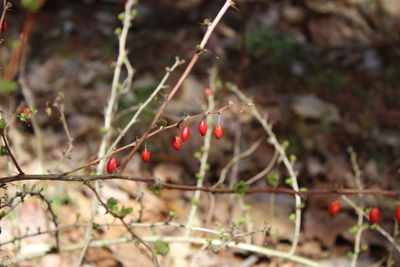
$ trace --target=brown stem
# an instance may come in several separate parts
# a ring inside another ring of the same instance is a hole
[[[152,260],[155,265],[155,266],[159,267],[159,264],[156,257],[154,256],[150,247],[139,237],[123,219],[124,217],[110,210],[106,203],[102,200],[100,196],[93,186],[87,183],[84,184],[88,187],[88,188],[92,190],[99,202],[106,210],[106,212],[110,214],[115,218],[121,221],[121,222],[128,232],[131,234],[132,238],[136,240],[146,248],[150,254],[149,256]]]
[[[131,147],[140,147],[140,144],[141,144],[147,139],[151,137],[167,130],[173,128],[177,127],[182,124],[183,121],[189,121],[196,118],[203,117],[208,115],[220,113],[234,105],[233,103],[229,103],[229,104],[217,110],[213,111],[209,111],[194,115],[190,116],[186,116],[185,119],[165,127],[161,127],[149,133],[146,137],[142,137],[141,139],[133,141],[131,143],[119,148],[112,151],[112,152],[108,153],[103,156],[85,164],[77,168],[67,172],[66,172],[61,175],[69,175],[78,171],[96,164],[102,160],[118,153]],[[142,141],[139,145],[138,141]]]
[[[200,187],[168,183],[161,183],[156,179],[130,176],[118,174],[107,174],[88,176],[72,175],[68,176],[61,174],[25,174],[21,175],[9,176],[0,178],[0,184],[26,180],[44,180],[57,181],[78,182],[82,182],[86,183],[97,180],[112,180],[110,179],[127,180],[148,183],[148,184],[161,187],[161,189],[165,189],[187,191],[195,191],[197,190],[210,193],[219,194],[230,194],[235,193],[233,189],[220,189],[208,187]],[[369,195],[378,195],[394,197],[400,196],[400,190],[361,189],[363,190],[355,189],[348,189],[342,188],[334,189],[330,188],[322,189],[311,189],[307,191],[296,191],[291,189],[279,188],[255,188],[249,190],[246,194],[268,193],[275,194],[298,195],[303,197],[315,195],[354,195],[358,194]]]
[[[19,175],[24,175],[24,173],[20,167],[13,154],[12,153],[7,141],[6,136],[5,138],[4,131],[1,135],[2,138],[5,146],[7,150],[7,153],[10,157],[14,165],[17,169],[19,173]]]
[[[209,26],[196,52],[188,64],[185,70],[179,79],[174,87],[168,95],[158,110],[151,123],[146,131],[141,138],[137,141],[137,145],[135,146],[124,160],[118,170],[121,174],[123,172],[126,166],[133,156],[148,137],[154,128],[161,115],[170,101],[179,89],[183,82],[191,71],[198,60],[200,56],[203,52],[208,41],[212,33],[222,17],[228,9],[229,7],[233,5],[233,0],[226,0],[225,4],[220,10],[217,15]]]

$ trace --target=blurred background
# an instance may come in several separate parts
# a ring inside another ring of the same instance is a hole
[[[300,185],[309,188],[356,187],[347,149],[352,146],[357,153],[365,188],[399,189],[400,144],[400,2],[396,0],[340,0],[332,1],[310,0],[298,1],[236,0],[237,10],[231,8],[224,17],[207,45],[209,52],[204,54],[166,111],[165,117],[172,123],[182,119],[185,114],[199,113],[206,102],[202,88],[211,86],[209,81],[210,69],[217,68],[219,83],[231,82],[236,84],[269,118],[279,139],[290,141],[289,153],[297,156],[296,168],[299,172]],[[124,1],[67,0],[49,1],[35,13],[29,14],[19,1],[10,1],[13,5],[6,14],[7,28],[1,35],[4,40],[0,47],[0,71],[4,76],[17,46],[20,34],[28,24],[33,27],[26,46],[25,76],[36,102],[38,122],[46,137],[43,144],[49,165],[57,159],[65,145],[65,133],[56,112],[47,112],[48,103],[63,93],[66,119],[74,139],[74,147],[71,158],[59,166],[59,170],[67,171],[77,164],[88,161],[97,153],[104,108],[107,102],[119,42],[114,33],[115,29],[122,26],[118,16],[124,10]],[[130,60],[136,71],[132,90],[120,100],[119,111],[139,104],[149,96],[165,73],[165,68],[172,65],[176,56],[187,60],[191,58],[206,29],[202,22],[207,18],[212,19],[225,1],[205,0],[142,0],[135,7],[138,13],[128,37],[127,45]],[[355,237],[347,231],[356,221],[356,215],[350,209],[338,219],[326,221],[327,197],[314,197],[306,200],[301,252],[316,258],[342,257],[351,248]],[[170,144],[170,140],[177,132],[169,132],[156,137],[147,144],[152,149],[152,160],[149,167],[143,167],[136,156],[128,168],[128,173],[145,175],[161,175],[174,182],[194,184],[198,165],[192,156],[202,144],[201,136],[194,136],[193,141],[176,154]],[[210,169],[206,186],[215,183],[223,166],[232,156],[235,141],[245,150],[265,133],[259,124],[249,115],[234,109],[223,114],[221,118],[225,131],[223,140],[213,144],[210,157]],[[34,133],[32,125],[17,121],[17,129],[11,137],[18,148],[17,153],[27,173],[35,170],[35,146],[28,142]],[[264,168],[273,155],[273,149],[265,141],[250,157],[242,160],[239,167],[240,178],[251,177]],[[367,267],[373,261],[386,259],[387,251],[381,238],[374,233],[366,232],[363,242],[372,248],[364,254]],[[0,90],[0,102],[7,112],[19,114],[26,103],[19,87],[11,93]],[[390,230],[393,224],[392,213],[396,199],[367,196],[365,205],[379,205],[388,209],[382,209],[385,227]],[[163,98],[159,97],[146,111],[139,123],[121,143],[126,144],[143,133]],[[239,101],[222,86],[216,92],[217,108],[227,104],[229,100]],[[189,199],[190,194],[164,196],[169,205],[184,212],[184,203],[176,204],[178,198]],[[292,210],[291,197],[278,197],[277,205],[282,205],[284,219]],[[256,208],[267,200],[270,196],[253,196],[249,201]],[[120,116],[114,125],[121,128],[127,122],[133,112]],[[181,66],[168,83],[171,87],[183,71]],[[72,194],[58,187],[53,193],[63,192],[68,200]],[[19,78],[21,69],[15,69],[11,76],[15,81]],[[258,214],[258,222],[263,223],[266,214]],[[0,162],[3,171],[6,166],[6,159],[2,158]],[[165,218],[161,208],[157,218]],[[282,240],[289,240],[290,236],[283,235]],[[265,186],[264,180],[255,186]],[[120,185],[118,190],[128,190]]]

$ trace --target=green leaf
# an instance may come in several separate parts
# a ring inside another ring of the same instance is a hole
[[[125,217],[127,215],[132,213],[133,212],[133,208],[131,207],[126,208],[122,207],[119,213],[119,214],[121,217]]]
[[[16,90],[18,87],[17,83],[13,81],[9,81],[2,78],[0,78],[0,96],[6,96]]]
[[[202,155],[200,152],[196,152],[195,151],[194,156],[196,159],[200,159]]]
[[[355,233],[358,231],[358,226],[356,225],[354,226],[353,226],[348,230],[349,232],[354,234]]]
[[[291,163],[293,164],[294,163],[297,161],[297,156],[293,154],[291,154],[289,158]]]
[[[249,205],[243,205],[243,211],[247,212],[251,210],[251,206]]]
[[[277,187],[279,183],[279,177],[278,173],[274,172],[270,172],[267,176],[267,180],[269,184],[273,187]]]
[[[158,240],[155,242],[155,246],[153,250],[154,254],[156,254],[160,255],[165,256],[168,254],[170,249],[168,243],[164,242],[160,240]]]
[[[286,149],[287,148],[290,146],[290,142],[288,140],[284,140],[282,143],[282,147]]]
[[[7,155],[7,151],[8,152],[6,147],[1,145],[0,148],[0,156],[2,156]]]
[[[161,188],[158,186],[151,186],[150,189],[153,193],[154,194],[158,196],[159,196],[161,192]]]
[[[164,127],[168,125],[168,121],[164,118],[160,118],[157,122],[157,126],[160,127]]]
[[[177,219],[178,215],[176,211],[171,210],[169,213],[169,215],[170,217],[175,219],[176,217]]]
[[[195,175],[196,178],[199,179],[203,179],[204,177],[204,175],[199,172],[198,171]]]
[[[21,113],[20,116],[20,120],[23,121],[27,121],[28,119],[28,114],[24,113]]]
[[[361,251],[365,251],[368,250],[369,246],[367,245],[363,245],[360,247]]]
[[[352,257],[353,259],[354,253],[353,251],[349,251],[348,253],[347,251],[347,257],[351,259]]]
[[[211,170],[210,169],[210,165],[208,163],[204,165],[206,166],[204,167],[205,171]]]
[[[108,199],[106,205],[109,210],[113,211],[113,212],[117,210],[117,206],[118,202],[115,198],[112,197]]]
[[[211,237],[206,237],[205,239],[207,243],[211,244],[213,240],[213,238]]]
[[[39,0],[21,0],[21,3],[24,8],[30,12],[36,12],[40,8],[40,4]]]
[[[249,191],[250,187],[251,186],[244,181],[242,180],[237,183],[233,185],[233,190],[239,198],[240,197],[244,197],[245,194]]]
[[[295,213],[291,213],[288,218],[290,219],[288,220],[295,221],[296,219],[296,214]]]
[[[199,199],[193,198],[191,201],[191,202],[193,205],[197,205],[199,203]]]
[[[243,217],[239,217],[241,218],[237,218],[235,221],[235,222],[237,225],[241,225],[245,222],[245,218]]]
[[[122,29],[119,27],[114,30],[114,34],[119,37],[121,35]]]
[[[291,185],[292,183],[292,178],[286,178],[285,181],[286,184]]]
[[[125,13],[121,13],[118,15],[118,19],[122,21],[125,19]]]
[[[1,118],[0,121],[0,129],[4,129],[6,125],[5,119],[3,118]]]

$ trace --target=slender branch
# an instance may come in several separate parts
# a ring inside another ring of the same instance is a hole
[[[390,242],[396,249],[400,254],[400,246],[392,236],[380,226],[377,223],[376,225],[376,230]],[[347,203],[357,212],[358,212],[362,213],[364,218],[368,219],[368,214],[361,208],[348,197],[343,195],[342,194],[342,199]]]
[[[186,185],[167,183],[160,183],[160,179],[154,178],[147,178],[115,174],[87,175],[89,176],[81,175],[68,175],[68,176],[61,174],[26,174],[22,175],[18,175],[3,177],[0,178],[0,184],[10,183],[10,182],[34,180],[47,181],[83,182],[85,183],[98,180],[110,180],[114,179],[123,180],[128,180],[138,182],[143,182],[152,185],[161,186],[161,189],[165,189],[187,191],[199,191],[217,194],[230,194],[234,193],[233,189],[223,189],[204,187],[199,187]],[[336,189],[329,188],[321,189],[310,189],[307,191],[299,191],[283,188],[254,188],[249,190],[246,194],[250,194],[267,193],[276,194],[297,195],[301,197],[304,197],[316,195],[355,195],[359,194],[366,195],[378,195],[392,197],[400,197],[400,190],[394,190],[364,189],[361,190],[355,189],[344,189],[346,188]]]
[[[278,156],[279,154],[275,151],[272,157],[272,158],[266,167],[260,172],[247,180],[246,184],[251,184],[257,181],[263,177],[265,175],[269,173],[275,164],[278,158]]]
[[[119,91],[122,66],[126,61],[127,54],[126,47],[126,43],[127,37],[133,16],[132,11],[132,7],[136,2],[136,0],[128,0],[126,3],[122,30],[119,39],[119,48],[117,60],[114,71],[110,95],[105,112],[103,130],[106,131],[102,138],[99,148],[97,156],[99,158],[103,157],[106,152],[108,145],[109,145],[112,133],[111,127],[111,123],[115,114],[114,114],[118,104],[118,98],[120,95]],[[82,251],[77,262],[77,266],[80,267],[82,264],[88,248],[88,245],[92,237],[93,228],[92,224],[89,224],[85,232],[85,241],[86,245]],[[95,218],[99,203],[96,198],[93,197],[91,212],[91,222]],[[96,173],[99,174],[103,172],[105,164],[105,160],[101,160],[97,166]],[[100,184],[96,180],[95,185],[96,191],[100,191]]]
[[[153,254],[151,248],[139,237],[125,221],[123,216],[116,213],[110,209],[109,208],[106,203],[102,200],[99,194],[94,187],[87,183],[85,185],[90,189],[91,189],[94,194],[101,205],[105,208],[106,212],[110,214],[121,222],[125,228],[130,234],[134,240],[135,240],[141,244],[146,248],[149,253],[147,256],[152,260],[155,266],[159,266],[157,259]]]
[[[203,148],[202,155],[200,159],[200,168],[198,174],[197,180],[196,187],[202,187],[205,177],[207,164],[211,142],[212,131],[209,129],[206,133],[203,143]],[[196,191],[192,199],[191,205],[187,221],[187,225],[190,226],[192,225],[196,214],[201,195],[201,191]],[[213,109],[215,104],[214,101],[214,94],[209,94],[211,95],[207,95],[208,105],[207,109],[209,111]],[[191,233],[190,229],[187,229],[186,236],[189,236]],[[208,119],[206,119],[210,127],[211,127],[211,121]]]
[[[185,121],[194,119],[207,116],[213,114],[221,113],[235,104],[231,103],[228,103],[230,104],[224,106],[221,108],[214,111],[210,111],[190,116],[187,116],[182,120],[173,124],[163,127],[161,127],[153,131],[148,135],[146,139],[165,131],[177,127]],[[134,147],[138,145],[139,140],[136,140],[131,143],[114,150],[100,157],[77,168],[62,174],[60,175],[68,175],[76,172],[80,170],[91,166],[96,164],[102,160],[106,158],[110,157],[120,152],[129,148]]]
[[[166,73],[161,81],[157,87],[153,92],[139,108],[137,111],[125,127],[114,141],[112,145],[110,147],[108,152],[111,152],[125,135],[128,131],[133,125],[133,124],[137,122],[139,116],[142,112],[150,103],[165,86],[166,81],[167,81],[171,74],[176,68],[184,63],[184,61],[179,59],[180,58],[176,57],[175,62],[171,67],[167,67],[166,69]]]
[[[358,219],[357,220],[357,231],[355,236],[354,249],[350,267],[356,267],[358,258],[360,252],[361,240],[362,232],[364,231],[363,222],[363,209],[364,205],[362,195],[358,195],[360,209],[356,211]],[[357,156],[355,152],[352,148],[349,148],[349,150],[351,162],[355,176],[356,186],[360,191],[363,187],[361,179],[361,173],[357,160]]]
[[[268,123],[267,119],[262,116],[257,109],[251,102],[249,98],[242,93],[234,84],[228,85],[229,89],[237,95],[241,99],[249,105],[254,116],[259,122],[262,126],[266,132],[268,136],[268,142],[273,145],[275,149],[279,154],[288,173],[292,183],[291,182],[292,187],[295,191],[299,191],[297,175],[292,164],[287,155],[285,150],[279,142],[276,136],[273,131],[272,126]],[[295,223],[295,229],[291,248],[289,253],[294,254],[298,244],[300,235],[301,225],[301,199],[299,195],[295,195],[295,216],[296,214]]]
[[[126,166],[136,152],[147,138],[156,125],[157,122],[170,101],[179,89],[184,81],[191,71],[198,60],[200,56],[203,52],[208,41],[217,24],[218,24],[222,17],[231,5],[233,5],[233,0],[227,0],[223,6],[220,10],[215,18],[209,26],[199,46],[197,51],[192,58],[188,64],[185,70],[179,79],[174,87],[170,92],[162,104],[157,112],[148,128],[141,138],[138,141],[137,145],[133,148],[129,154],[124,160],[121,165],[119,169],[120,172],[123,172]]]
[[[14,165],[18,171],[19,173],[19,175],[24,175],[24,173],[16,160],[8,144],[7,139],[5,136],[4,129],[1,129],[0,131],[1,131],[0,135],[3,140],[4,146],[6,147],[7,153],[11,159]]]
[[[234,156],[223,168],[220,174],[219,180],[213,186],[213,188],[215,188],[220,184],[224,183],[227,174],[229,170],[235,163],[241,159],[250,155],[258,148],[262,141],[262,139],[260,139],[255,142],[245,151]]]
[[[224,246],[228,248],[235,248],[267,256],[268,257],[278,257],[282,259],[299,263],[306,266],[317,267],[322,267],[319,263],[304,257],[293,255],[289,253],[254,245],[242,243],[237,243],[233,241],[229,242],[226,242],[222,240],[214,239],[211,242],[207,239],[195,237],[185,237],[163,236],[161,241],[169,243],[189,243],[201,245],[208,244],[212,246]],[[89,247],[101,247],[124,243],[128,243],[136,240],[132,238],[122,237],[121,238],[97,240],[90,242]],[[47,254],[49,250],[43,250],[27,255],[19,255],[13,258],[4,261],[2,265],[6,266],[20,262],[41,257]],[[61,248],[61,252],[67,252],[82,249],[83,244],[73,244],[75,245],[66,246]],[[146,242],[155,242],[159,240],[159,236],[150,236],[141,238]]]

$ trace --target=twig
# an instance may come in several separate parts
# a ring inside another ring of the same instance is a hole
[[[102,158],[106,152],[107,148],[109,144],[112,132],[111,129],[111,123],[113,119],[113,116],[117,106],[118,89],[120,84],[121,69],[123,64],[127,62],[126,42],[129,29],[131,25],[132,15],[132,7],[136,2],[136,0],[128,0],[126,3],[123,24],[122,30],[119,39],[119,47],[118,56],[114,71],[110,96],[109,98],[104,116],[104,122],[103,129],[105,132],[101,141],[97,156],[98,158]],[[77,264],[78,267],[82,265],[85,256],[88,248],[89,243],[92,237],[93,225],[89,224],[85,233],[85,246],[80,255]],[[91,221],[93,221],[98,207],[98,202],[95,197],[93,200],[91,210]],[[99,174],[103,172],[105,163],[105,160],[100,160],[99,164],[96,169],[96,173]],[[95,185],[96,191],[100,191],[100,185],[96,180]]]
[[[113,143],[110,147],[108,152],[111,152],[125,135],[128,131],[133,125],[135,123],[136,123],[139,116],[142,112],[163,88],[165,88],[165,84],[171,74],[176,68],[184,63],[184,60],[180,60],[177,56],[175,60],[175,63],[170,67],[166,67],[166,73],[163,78],[160,82],[157,87],[153,92],[139,108],[137,111],[125,127],[120,133]]]
[[[288,172],[292,182],[292,187],[295,191],[299,191],[299,188],[297,180],[297,175],[292,164],[289,159],[284,148],[282,147],[272,129],[272,127],[267,121],[259,112],[255,106],[251,103],[249,98],[242,93],[234,84],[228,85],[229,89],[237,95],[241,99],[248,104],[251,109],[252,113],[262,126],[266,132],[268,136],[268,142],[273,145],[275,149],[279,154]],[[299,195],[295,195],[295,227],[292,245],[290,249],[290,253],[294,254],[298,244],[299,240],[300,233],[301,227],[301,199]]]
[[[3,209],[5,207],[10,207],[10,211],[11,210],[17,206],[18,204],[22,203],[27,196],[36,196],[40,198],[47,206],[47,210],[50,214],[51,218],[52,223],[53,222],[55,229],[58,229],[58,226],[57,217],[51,205],[51,201],[48,200],[42,193],[43,189],[37,190],[36,191],[35,186],[32,186],[32,188],[27,188],[24,186],[22,190],[23,191],[18,192],[12,197],[8,199],[6,203],[0,205],[0,209]],[[54,249],[53,252],[57,252],[60,248],[60,244],[59,231],[54,231],[54,235],[56,244]],[[5,212],[0,219],[5,217],[6,215],[7,217],[8,212]],[[14,202],[17,198],[21,200],[15,204],[14,203]],[[7,242],[5,243],[0,244],[4,246]],[[21,237],[20,239],[14,238],[16,240],[21,240]]]
[[[183,228],[184,229],[190,228],[193,231],[209,234],[228,237],[232,237],[232,233],[221,233],[221,231],[214,230],[202,227],[188,226],[184,224],[177,223],[170,221],[164,221],[166,222],[144,223],[127,223],[130,227],[141,228],[167,227]],[[60,226],[50,230],[45,231],[39,230],[37,232],[20,236],[18,236],[4,242],[0,243],[0,246],[4,246],[28,238],[41,235],[54,233],[56,232],[60,232],[67,229],[81,227],[86,227],[88,223],[75,223],[68,225]],[[233,235],[233,239],[237,240],[239,238],[256,233],[260,232],[264,232],[266,231],[265,227],[257,230],[249,232],[240,233]],[[106,227],[116,227],[125,226],[121,223],[105,223],[103,224],[97,224],[97,228]]]
[[[199,191],[217,194],[231,194],[235,193],[233,189],[224,189],[205,187],[199,187],[186,185],[167,183],[160,183],[159,179],[155,178],[149,178],[139,177],[117,174],[85,175],[68,175],[68,176],[61,174],[25,174],[23,175],[18,175],[2,177],[0,179],[0,184],[18,181],[38,180],[75,182],[89,182],[99,180],[110,180],[114,179],[121,180],[127,180],[147,183],[151,185],[155,185],[159,184],[163,189],[179,190],[184,191]],[[342,189],[334,189],[330,188],[320,189],[310,189],[307,191],[299,191],[283,188],[254,188],[245,193],[250,194],[268,193],[275,194],[296,195],[303,197],[317,195],[356,195],[360,194],[365,195],[378,195],[392,197],[400,197],[400,190],[394,190],[365,189],[361,190],[340,188]]]
[[[63,153],[63,154],[62,158],[58,160],[58,161],[53,169],[53,173],[56,170],[59,165],[65,158],[69,158],[71,154],[73,147],[73,143],[74,139],[73,139],[69,130],[64,111],[64,104],[60,104],[60,97],[57,97],[54,102],[53,104],[58,110],[60,114],[60,120],[62,123],[65,132],[67,137],[67,148]]]
[[[229,170],[235,163],[241,159],[250,155],[257,149],[262,142],[262,139],[259,139],[251,145],[247,150],[234,156],[223,168],[221,171],[221,173],[218,181],[213,186],[213,188],[215,188],[220,184],[224,183],[227,174]]]
[[[162,238],[163,242],[172,243],[189,243],[203,245],[208,243],[213,246],[221,246],[223,245],[228,248],[235,248],[255,253],[269,257],[277,257],[302,264],[306,266],[317,267],[321,266],[319,263],[304,257],[293,255],[289,253],[263,247],[242,243],[237,243],[233,241],[229,242],[222,241],[214,238],[211,242],[207,239],[195,237],[185,237],[163,236]],[[101,247],[124,243],[128,243],[136,240],[131,238],[123,237],[122,238],[98,240],[90,242],[89,247]],[[48,250],[41,250],[43,251],[38,251],[29,255],[20,255],[4,261],[2,265],[6,266],[23,261],[41,257],[47,254]],[[61,248],[61,252],[67,252],[82,249],[83,244],[73,244],[75,245],[66,246]],[[148,237],[142,237],[142,240],[146,242],[155,242],[159,240],[159,236],[150,236]]]
[[[16,160],[8,144],[7,139],[5,136],[4,129],[0,129],[0,134],[3,141],[5,147],[7,151],[7,154],[11,159],[14,165],[18,171],[19,173],[19,175],[24,175],[24,173]]]
[[[153,262],[155,266],[159,266],[157,259],[153,254],[151,248],[139,237],[124,220],[124,216],[118,214],[109,209],[107,205],[101,198],[99,194],[94,187],[87,183],[85,185],[90,189],[91,189],[94,194],[99,202],[107,212],[120,221],[128,232],[129,232],[133,239],[135,240],[144,246],[147,250],[149,254],[150,255],[147,255]]]
[[[217,15],[209,26],[199,46],[197,51],[192,58],[184,71],[174,87],[170,92],[160,107],[146,131],[143,135],[138,141],[137,145],[133,148],[129,154],[124,160],[121,165],[119,169],[120,172],[123,172],[126,166],[136,152],[146,139],[153,129],[170,101],[179,89],[186,78],[198,60],[204,49],[212,33],[224,14],[233,3],[233,0],[227,0],[223,6],[220,10]]]
[[[252,184],[260,179],[265,175],[269,173],[275,164],[278,158],[278,153],[275,151],[272,157],[272,158],[266,167],[260,172],[252,177],[248,179],[246,183],[248,184]]]
[[[19,82],[21,86],[22,92],[27,103],[30,108],[36,108],[35,98],[31,88],[29,87],[25,77],[26,75],[25,71],[26,67],[26,61],[27,55],[26,46],[22,46],[20,63],[19,68]],[[38,165],[38,171],[43,173],[44,167],[44,154],[43,133],[36,116],[31,116],[30,118],[34,132],[35,137],[36,141],[36,151],[39,164]]]
[[[207,116],[213,114],[221,113],[225,111],[227,109],[234,105],[233,103],[229,103],[229,104],[222,107],[214,111],[210,111],[190,116],[184,117],[186,118],[182,121],[177,122],[173,124],[163,127],[161,127],[151,132],[147,137],[148,138],[170,129],[175,128],[179,125],[184,121],[190,120],[198,118]],[[129,148],[133,147],[138,145],[139,140],[136,140],[131,143],[114,150],[100,157],[77,168],[62,174],[60,175],[68,175],[76,172],[82,169],[89,167],[98,163],[104,159],[109,157]]]
[[[357,210],[357,217],[358,215],[357,224],[357,230],[355,238],[354,246],[354,250],[352,258],[350,267],[355,267],[357,263],[358,257],[360,252],[361,240],[362,233],[364,229],[363,224],[363,205],[364,207],[362,195],[358,195],[360,210]],[[356,184],[358,189],[361,190],[363,187],[361,179],[361,173],[357,160],[357,156],[353,149],[349,147],[349,151],[351,160],[352,167],[355,174],[355,178]]]
[[[396,249],[400,254],[400,246],[391,235],[380,226],[377,223],[376,225],[376,230],[390,242]],[[364,218],[368,219],[368,217],[367,212],[366,214],[362,208],[361,208],[348,197],[344,195],[342,195],[342,199],[347,203],[355,210],[363,214]]]
[[[210,128],[206,133],[202,149],[202,155],[200,159],[200,168],[198,174],[197,180],[196,187],[202,187],[206,173],[206,169],[209,153],[211,141],[212,132]],[[187,221],[187,225],[192,226],[197,210],[201,194],[201,191],[196,191],[192,199],[192,202]],[[213,110],[215,105],[214,100],[214,95],[212,94],[207,95],[208,107],[207,106],[208,111]],[[211,128],[212,120],[207,119],[208,126]],[[189,236],[191,233],[190,229],[187,229],[186,236]]]

